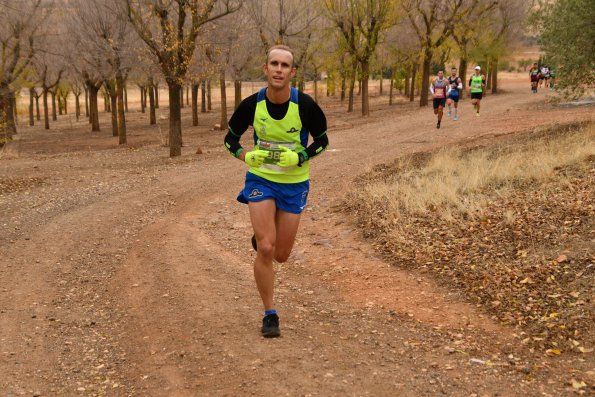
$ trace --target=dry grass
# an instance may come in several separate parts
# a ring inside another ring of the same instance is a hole
[[[415,214],[421,214],[431,211],[439,213],[444,219],[451,219],[458,216],[469,217],[482,216],[488,202],[516,186],[537,182],[542,182],[553,176],[556,170],[580,163],[590,156],[595,155],[595,127],[591,124],[576,131],[568,129],[552,135],[543,136],[521,145],[480,149],[474,150],[446,149],[432,155],[424,166],[418,168],[411,158],[402,159],[397,166],[399,172],[369,184],[361,191],[359,199],[366,201],[381,202],[388,213],[384,215],[390,218],[400,218],[403,212]]]
[[[511,143],[463,150],[452,149],[434,153],[419,153],[391,164],[379,166],[356,181],[358,188],[346,198],[340,210],[354,214],[359,228],[385,260],[397,266],[428,273],[463,296],[502,324],[518,327],[522,343],[545,352],[560,349],[579,353],[595,345],[595,307],[590,297],[595,295],[595,258],[592,244],[595,214],[595,125],[558,126],[513,137]]]

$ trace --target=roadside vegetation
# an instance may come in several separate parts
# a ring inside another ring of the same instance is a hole
[[[594,254],[592,245],[595,208],[595,126],[591,124],[559,126],[541,131],[533,131],[511,142],[488,146],[462,149],[450,148],[431,153],[422,153],[398,159],[392,164],[378,167],[358,180],[359,188],[346,200],[348,209],[356,214],[357,221],[367,237],[371,238],[377,249],[395,265],[428,273],[455,289],[503,324],[518,327],[520,339],[531,348],[543,349],[547,354],[556,355],[569,351],[589,352],[593,346],[594,305],[591,299],[595,292]]]

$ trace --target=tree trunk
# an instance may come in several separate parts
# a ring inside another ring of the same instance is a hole
[[[242,81],[237,79],[234,82],[234,110],[237,109],[242,99],[242,92],[241,94],[242,86]]]
[[[226,89],[225,80],[225,70],[220,71],[221,99],[221,111],[220,126],[220,130],[225,130],[228,128],[227,113]]]
[[[379,94],[382,95],[383,95],[383,72],[381,69],[380,75],[379,90]]]
[[[6,127],[7,132],[11,140],[13,135],[17,133],[16,101],[16,93],[9,88],[5,97]]]
[[[369,116],[370,113],[369,106],[369,63],[370,62],[366,61],[361,63],[362,71],[362,77],[361,81],[362,89],[362,116]]]
[[[192,125],[194,126],[198,126],[198,97],[199,83],[197,82],[193,82],[192,85],[191,89],[192,101]]]
[[[158,109],[159,107],[159,87],[158,83],[155,83],[155,88],[154,86],[155,94],[155,109]]]
[[[54,90],[55,91],[50,91],[51,96],[52,110],[52,121],[57,121],[56,102],[56,91]]]
[[[156,123],[156,110],[155,91],[153,80],[152,76],[149,80],[149,85],[148,89],[149,93],[150,123],[150,125],[155,125]]]
[[[68,113],[68,104],[67,100],[69,93],[65,93],[63,97],[64,114],[67,115]]]
[[[17,97],[18,94],[15,92],[13,92],[12,97],[12,111],[14,123],[14,131],[15,135],[17,133],[18,119]]]
[[[34,114],[34,94],[35,90],[32,86],[29,90],[29,123],[30,127],[35,125]]]
[[[139,85],[140,93],[140,97],[141,113],[145,113],[146,102],[145,97],[146,94],[145,87],[141,85]]]
[[[346,93],[346,80],[345,75],[342,75],[341,78],[341,86],[340,99],[342,103],[345,99]]]
[[[389,83],[390,81],[389,92],[389,105],[392,105],[393,103],[393,96],[394,78],[394,68],[391,68],[390,78]]]
[[[121,145],[127,143],[127,135],[125,114],[124,97],[124,79],[120,70],[116,74],[117,105],[118,125],[118,130],[119,144]]]
[[[118,136],[119,132],[118,131],[118,119],[117,98],[118,100],[117,95],[115,91],[114,89],[110,89],[110,91],[114,91],[113,93],[110,93],[110,107],[111,111],[112,131],[112,136],[114,137]]]
[[[184,86],[181,86],[180,93],[180,108],[183,109],[184,107]]]
[[[351,78],[349,87],[348,100],[348,107],[347,111],[348,113],[353,112],[354,100],[355,80],[355,73]]]
[[[5,142],[12,140],[12,131],[9,130],[8,125],[8,99],[9,101],[8,95],[9,87],[2,85],[4,86],[0,86],[0,130],[3,134],[0,137]]]
[[[411,76],[410,68],[408,68],[405,70],[406,76],[404,80],[404,95],[405,97],[409,97],[410,83],[410,74]]]
[[[493,80],[494,74],[494,60],[489,58],[488,63],[488,70],[486,71],[487,75],[486,77],[487,79],[486,91],[491,89],[492,87]]]
[[[492,94],[496,94],[498,90],[498,59],[497,57],[493,59],[492,74]]]
[[[128,104],[127,87],[126,82],[124,82],[124,89],[123,87],[124,93],[124,104],[125,112],[128,113],[129,111]]]
[[[35,98],[36,116],[37,121],[40,121],[41,119],[40,110],[39,101],[40,95],[37,95],[36,93]]]
[[[81,114],[80,107],[80,106],[80,90],[78,94],[75,94],[75,113],[76,119],[78,122]]]
[[[466,75],[467,67],[468,63],[466,58],[462,58],[460,61],[459,66],[459,76],[463,85],[463,89],[460,94],[462,99],[463,97],[463,93],[465,92],[466,82]]]
[[[486,86],[486,92],[492,88],[492,79],[493,75],[492,71],[493,67],[492,62],[489,58],[486,63],[487,63],[486,78],[487,79]],[[485,91],[484,94],[485,96]]]
[[[422,77],[420,97],[420,107],[428,106],[429,88],[430,80],[429,82],[430,76],[430,67],[432,59],[432,55],[430,51],[426,51],[424,55],[423,65],[422,72]]]
[[[211,91],[211,81],[209,78],[207,81],[207,110],[210,111],[212,110]]]
[[[43,98],[44,118],[44,128],[47,130],[51,129],[50,128],[49,117],[48,96],[48,90],[44,88],[43,93]]]
[[[5,93],[0,86],[0,133],[3,133],[0,136],[0,142],[4,143],[12,139],[12,137],[6,126],[7,122],[6,120],[7,118],[7,99]],[[0,148],[2,145],[0,143]]]
[[[13,137],[12,131],[8,128],[8,115],[9,109],[8,100],[8,87],[4,88],[5,89],[0,88],[0,131],[3,134],[0,136],[0,140],[3,140],[3,142],[12,141]]]
[[[201,82],[201,113],[206,113],[206,81],[203,79]]]
[[[189,85],[186,85],[186,104],[187,106],[190,105],[189,98],[190,95],[189,94],[190,89]]]
[[[88,89],[85,84],[84,88],[85,96],[85,115],[88,119],[89,117],[89,94]]]
[[[181,93],[180,95],[181,88],[180,84],[174,81],[168,81],[169,99],[169,139],[170,157],[181,156],[181,151],[182,133],[181,126],[181,108],[180,103]]]
[[[415,92],[415,84],[417,71],[418,67],[417,63],[413,65],[411,73],[411,78],[410,91],[409,98],[410,102],[414,102]]]
[[[92,131],[95,132],[100,131],[99,119],[98,102],[98,97],[99,87],[96,87],[89,83],[88,89],[89,99],[89,121],[92,126]]]
[[[58,115],[63,115],[63,105],[62,100],[63,100],[61,92],[58,90],[56,94],[57,98],[57,101]]]

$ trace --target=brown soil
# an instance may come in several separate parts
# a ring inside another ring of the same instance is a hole
[[[22,126],[16,140],[3,148],[0,163],[0,395],[221,396],[256,395],[325,396],[557,396],[591,392],[594,379],[592,354],[551,357],[525,349],[514,329],[500,325],[466,301],[460,292],[439,286],[428,273],[400,270],[383,261],[348,216],[332,210],[353,186],[356,175],[404,154],[451,144],[498,140],[539,126],[593,119],[593,107],[558,108],[547,105],[544,93],[532,96],[526,81],[503,80],[503,94],[484,98],[481,118],[474,117],[468,100],[461,101],[461,121],[446,120],[438,131],[431,109],[403,102],[389,108],[386,96],[373,99],[371,117],[363,119],[356,114],[347,115],[336,99],[320,99],[328,117],[331,148],[313,162],[311,197],[290,262],[277,266],[276,304],[281,315],[283,337],[272,340],[260,338],[261,304],[252,278],[251,228],[246,207],[234,201],[246,168],[227,154],[222,144],[223,132],[209,130],[219,117],[213,112],[201,117],[201,126],[191,128],[188,109],[184,109],[184,155],[171,160],[161,143],[167,120],[160,119],[160,126],[147,127],[147,114],[128,113],[129,144],[119,148],[109,129],[109,116],[102,114],[102,132],[90,134],[88,125],[65,115],[48,131]],[[198,146],[204,154],[194,154]]]

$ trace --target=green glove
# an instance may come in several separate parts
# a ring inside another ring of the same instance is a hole
[[[279,157],[279,160],[278,165],[281,167],[289,167],[297,165],[299,161],[299,157],[297,153],[283,146],[279,146],[282,151],[282,152]]]
[[[264,150],[260,150],[256,150],[250,151],[245,154],[244,162],[250,166],[251,167],[259,168],[263,163],[266,158],[268,157],[269,153],[268,151]]]

